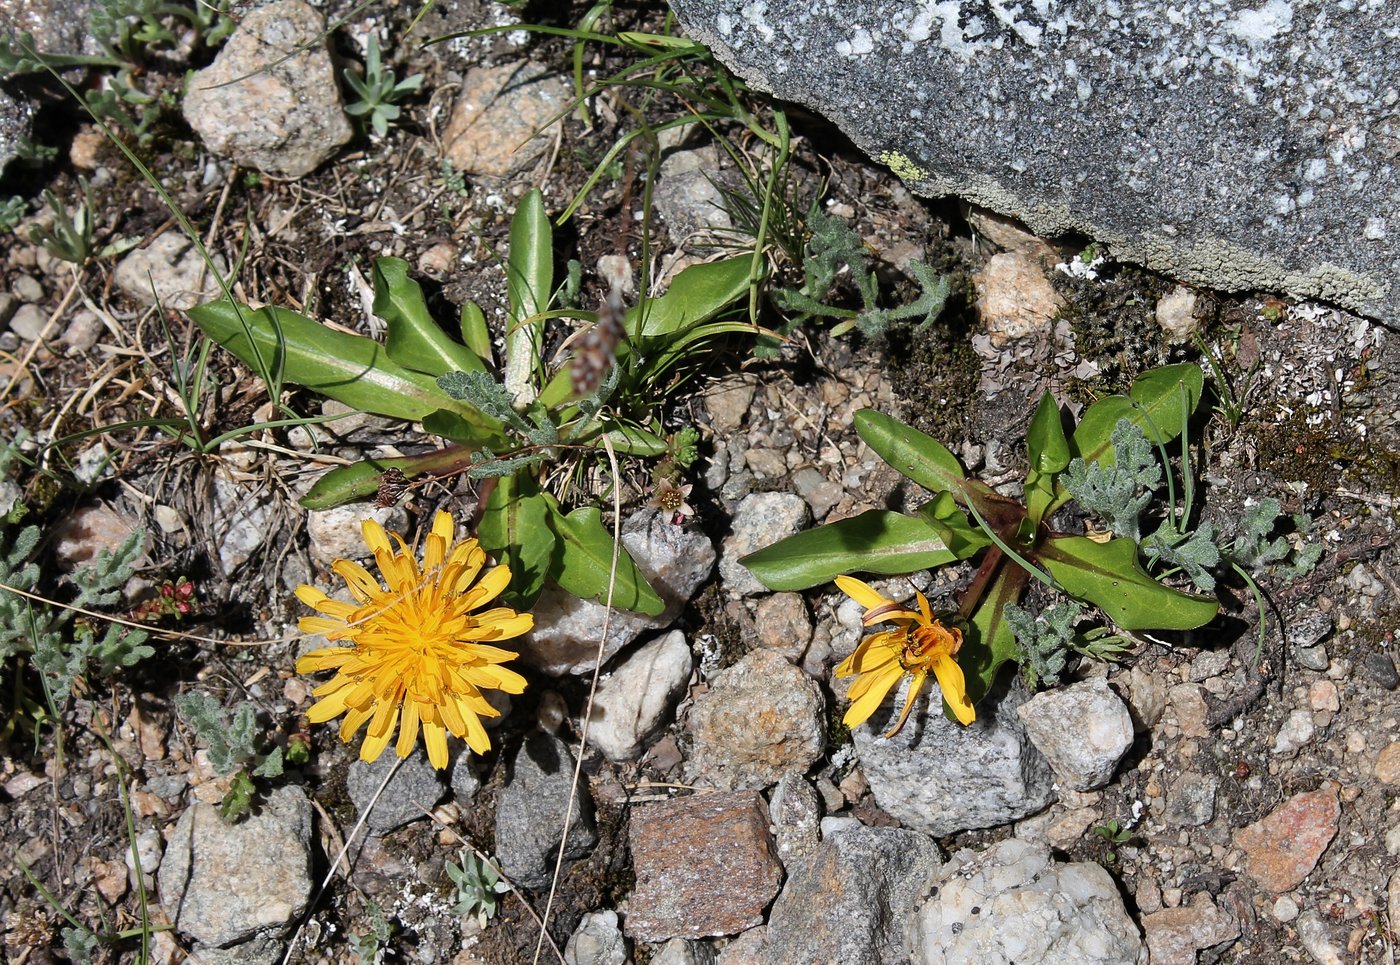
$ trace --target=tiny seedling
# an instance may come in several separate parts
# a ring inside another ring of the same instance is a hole
[[[256,793],[253,777],[269,779],[279,777],[283,772],[283,752],[279,745],[264,753],[259,753],[256,741],[256,720],[252,705],[248,703],[241,704],[231,718],[213,697],[201,691],[191,691],[175,697],[175,706],[181,717],[206,746],[210,764],[220,776],[234,775],[230,788],[220,805],[221,818],[230,823],[236,822],[250,810]]]
[[[397,103],[421,87],[424,78],[423,74],[415,74],[401,81],[397,80],[394,71],[385,67],[382,62],[377,32],[371,31],[367,41],[365,74],[363,78],[349,68],[343,74],[346,83],[357,97],[344,108],[353,117],[365,119],[376,135],[382,138],[387,135],[389,123],[399,118],[401,110]]]
[[[509,891],[511,886],[500,879],[499,873],[490,861],[480,857],[469,850],[463,850],[459,855],[460,865],[449,861],[445,867],[445,871],[457,890],[457,900],[452,912],[455,916],[475,918],[479,927],[483,928],[496,913],[499,896]]]

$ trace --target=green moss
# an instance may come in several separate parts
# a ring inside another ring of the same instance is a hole
[[[910,401],[906,422],[953,448],[968,438],[982,362],[970,345],[977,325],[972,307],[976,297],[970,279],[963,273],[955,277],[947,308],[938,323],[923,330],[893,329],[888,339],[888,357],[893,388],[898,395]]]
[[[1061,315],[1070,322],[1077,354],[1098,364],[1103,382],[1101,389],[1110,392],[1123,391],[1138,374],[1151,368],[1184,359],[1186,350],[1168,344],[1156,320],[1156,302],[1171,289],[1169,282],[1145,270],[1125,265],[1104,268],[1099,280],[1075,278],[1057,272],[1051,275],[1052,282],[1067,304]]]
[[[1308,418],[1319,413],[1314,409],[1299,409],[1278,421],[1253,423],[1250,427],[1261,468],[1284,480],[1305,482],[1311,493],[1333,493],[1345,479],[1362,488],[1378,490],[1393,494],[1400,493],[1400,453],[1340,427],[1329,411],[1319,424],[1309,425]]]

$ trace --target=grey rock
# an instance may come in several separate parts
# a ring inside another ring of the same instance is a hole
[[[1155,311],[1156,322],[1172,343],[1183,343],[1189,340],[1199,327],[1199,321],[1195,315],[1197,296],[1190,288],[1178,286],[1158,300]]]
[[[1334,622],[1331,614],[1316,610],[1307,610],[1295,614],[1287,623],[1285,629],[1290,655],[1294,661],[1305,668],[1321,672],[1326,671],[1329,661],[1323,642],[1333,630]]]
[[[696,699],[690,716],[694,747],[686,769],[695,781],[723,789],[763,789],[777,782],[791,767],[804,772],[820,755],[824,746],[823,697],[816,683],[777,654],[764,650],[750,653],[712,679],[710,690]]]
[[[104,504],[98,503],[78,508],[55,524],[53,532],[53,553],[63,571],[71,571],[79,566],[95,561],[102,552],[113,553],[140,528],[137,520]]]
[[[1164,817],[1169,824],[1192,827],[1208,824],[1214,818],[1215,798],[1220,782],[1218,776],[1186,772],[1179,775],[1168,789]]]
[[[554,676],[591,673],[597,657],[599,635],[607,618],[608,632],[602,656],[605,662],[647,630],[663,629],[671,624],[713,570],[716,554],[712,544],[703,533],[672,524],[660,511],[646,509],[623,521],[621,542],[667,607],[657,618],[616,609],[609,618],[601,601],[582,600],[555,587],[546,587],[533,609],[535,625],[522,649],[522,658],[544,673]]]
[[[125,863],[128,869],[129,879],[134,882],[139,858],[139,865],[145,888],[150,889],[154,884],[154,875],[158,871],[164,852],[164,841],[159,831],[153,828],[148,828],[136,834],[136,851],[128,848],[125,853]]]
[[[1315,728],[1311,711],[1304,709],[1296,709],[1290,713],[1277,733],[1272,751],[1275,756],[1290,756],[1312,739],[1315,733]]]
[[[441,774],[428,761],[425,753],[411,753],[399,766],[397,771],[376,800],[375,796],[398,759],[390,748],[372,763],[356,760],[349,766],[346,781],[348,795],[371,833],[383,834],[425,817],[444,795],[446,789]]]
[[[822,520],[840,501],[845,492],[839,484],[828,479],[818,470],[810,466],[799,470],[792,475],[792,486],[795,492],[807,501],[814,519]]]
[[[213,804],[195,803],[180,816],[167,847],[157,876],[161,900],[169,919],[178,930],[205,946],[226,947],[252,938],[260,932],[285,930],[305,909],[313,886],[310,873],[312,808],[302,789],[288,785],[271,791],[258,811],[236,825],[224,822]]]
[[[7,34],[11,29],[17,34],[32,33],[34,49],[50,54],[93,54],[98,52],[95,44],[88,46],[88,16],[96,4],[95,0],[5,0],[0,5],[0,22],[5,25]]]
[[[736,432],[744,424],[755,397],[757,382],[752,376],[732,375],[717,381],[705,390],[703,403],[718,439],[722,440]]]
[[[208,534],[210,547],[214,549],[226,575],[230,575],[250,560],[264,544],[271,528],[272,505],[253,488],[245,489],[225,474],[216,474],[213,482],[214,530]]]
[[[1375,652],[1365,656],[1358,664],[1371,679],[1385,690],[1392,691],[1400,687],[1400,675],[1391,656],[1385,653]]]
[[[941,867],[937,845],[927,836],[906,829],[857,827],[830,835],[812,857],[789,867],[789,879],[770,911],[764,962],[773,965],[801,962],[839,963],[843,965],[874,965],[905,960],[904,926],[924,885]]]
[[[248,13],[211,64],[191,79],[181,108],[186,119],[212,152],[273,175],[298,178],[312,171],[351,139],[353,131],[343,110],[337,78],[328,51],[324,18],[303,0],[279,0]]]
[[[1073,790],[1086,791],[1101,787],[1108,783],[1118,762],[1133,743],[1133,722],[1125,704],[1108,686],[1106,680],[1098,678],[1037,694],[1016,710],[1030,739],[1049,762],[1059,781]]]
[[[656,953],[651,960],[651,965],[714,965],[715,953],[709,945],[698,941],[692,941],[680,938],[675,938],[666,942]]]
[[[1188,680],[1199,683],[1212,678],[1223,676],[1228,669],[1230,661],[1230,653],[1229,649],[1202,652],[1191,661]]]
[[[619,927],[617,912],[609,910],[585,913],[569,940],[563,953],[567,965],[625,965],[629,960],[625,939]]]
[[[182,234],[171,231],[159,236],[146,247],[133,249],[118,264],[114,272],[115,284],[143,305],[159,304],[167,308],[183,311],[203,302],[219,298],[221,294],[213,271],[209,270],[196,247]],[[218,272],[223,273],[227,266],[220,255],[213,258]]]
[[[1298,917],[1296,925],[1299,937],[1309,955],[1317,965],[1344,965],[1346,958],[1343,946],[1333,939],[1328,926],[1319,912],[1314,909],[1308,909]]]
[[[799,531],[809,518],[809,510],[803,498],[793,493],[770,492],[747,495],[739,502],[731,523],[731,534],[724,539],[719,566],[719,572],[727,591],[734,596],[746,596],[763,592],[767,589],[738,562],[740,558]]]
[[[552,735],[537,731],[529,734],[512,758],[510,776],[499,795],[496,819],[496,853],[507,878],[523,888],[538,889],[547,886],[551,880],[572,783],[576,760],[563,742]],[[569,821],[565,857],[571,859],[585,856],[597,842],[593,814],[593,805],[586,781],[580,781]]]
[[[203,965],[277,965],[282,959],[285,949],[285,944],[268,936],[257,936],[248,941],[238,943],[226,948],[220,948],[197,944],[192,949],[191,961],[197,961]]]
[[[714,180],[720,169],[718,150],[712,143],[694,148],[675,147],[664,152],[658,175],[653,201],[657,212],[666,223],[673,246],[689,249],[702,237],[712,237],[712,232],[732,228],[732,222],[725,206],[724,199]]]
[[[363,537],[361,524],[364,519],[372,519],[391,532],[405,533],[408,523],[407,511],[401,506],[380,507],[359,503],[352,503],[324,510],[312,510],[307,513],[307,532],[311,542],[311,556],[324,564],[340,559],[359,561],[370,559],[373,555]]]
[[[1217,290],[1265,289],[1324,299],[1392,320],[1400,316],[1400,234],[1389,216],[1400,178],[1387,147],[1396,130],[1392,68],[1400,53],[1386,5],[1341,9],[1329,4],[1231,0],[1172,9],[1145,1],[1069,8],[1045,3],[1014,6],[912,5],[899,0],[871,0],[857,8],[837,1],[676,0],[673,6],[690,34],[756,87],[818,110],[924,196],[955,195],[1021,220],[1042,237],[1077,231],[1107,243],[1114,255]]]
[[[25,303],[20,305],[14,312],[9,321],[10,331],[25,341],[33,341],[39,339],[44,332],[49,319],[48,313],[38,305]]]
[[[867,722],[853,730],[854,745],[864,774],[879,807],[908,827],[937,837],[960,831],[1001,825],[1038,812],[1054,800],[1051,766],[1032,743],[1015,711],[1029,698],[1018,682],[997,686],[977,706],[977,721],[965,727],[944,717],[940,692],[934,686],[922,693],[902,731],[888,739],[880,736],[892,726],[900,705],[888,699]]]
[[[11,292],[21,301],[27,303],[39,303],[44,299],[45,293],[41,282],[29,274],[20,274],[14,278],[11,284]]]
[[[785,866],[790,866],[796,861],[807,857],[817,850],[820,842],[819,830],[822,813],[821,799],[814,787],[798,771],[788,771],[780,780],[771,797],[769,808],[777,851]]]
[[[91,350],[97,343],[104,329],[101,318],[94,312],[84,310],[74,314],[69,321],[62,336],[62,342],[67,346],[69,355],[81,355]]]
[[[958,852],[934,880],[934,896],[916,913],[911,930],[914,965],[951,965],[967,962],[989,965],[1038,962],[1083,965],[1138,965],[1142,942],[1109,873],[1093,862],[1057,864],[1047,846],[1009,838],[978,854],[965,850]]]
[[[473,758],[469,748],[463,746],[453,760],[449,776],[449,784],[454,800],[463,806],[469,803],[481,788],[481,782],[472,764]]]
[[[636,759],[669,718],[684,691],[692,673],[693,658],[682,631],[676,630],[643,646],[630,656],[613,672],[600,680],[594,701],[588,730],[589,742],[611,760],[620,761]]]
[[[7,325],[15,313],[20,303],[18,298],[10,292],[0,292],[0,325]]]

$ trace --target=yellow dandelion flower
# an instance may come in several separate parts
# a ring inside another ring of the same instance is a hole
[[[967,694],[964,675],[955,658],[962,645],[962,631],[955,627],[946,627],[932,615],[926,596],[917,592],[919,611],[910,610],[881,595],[867,584],[847,576],[836,577],[837,587],[867,609],[862,619],[865,627],[882,622],[896,623],[897,629],[878,632],[864,639],[855,652],[838,666],[834,674],[839,678],[859,676],[847,692],[851,704],[842,720],[850,728],[866,721],[905,675],[912,677],[901,715],[884,737],[891,737],[902,728],[930,671],[935,675],[944,699],[964,726],[975,721],[975,712]]]
[[[521,636],[533,626],[533,616],[503,606],[480,610],[504,590],[511,579],[507,566],[497,566],[481,574],[487,558],[474,537],[453,544],[454,525],[450,514],[438,511],[425,544],[421,569],[404,540],[371,520],[362,521],[363,537],[374,555],[387,590],[359,563],[338,558],[331,568],[345,580],[356,603],[333,600],[317,588],[301,584],[295,596],[322,615],[301,618],[300,630],[352,644],[315,650],[297,660],[299,674],[336,669],[336,676],[312,691],[320,699],[309,709],[308,718],[317,724],[344,715],[338,736],[347,744],[368,723],[359,757],[368,762],[377,760],[398,728],[395,750],[401,759],[412,752],[421,729],[431,764],[440,770],[448,765],[447,733],[463,738],[476,753],[486,753],[491,745],[480,718],[500,716],[481,693],[486,688],[517,694],[524,692],[525,678],[501,665],[519,654],[489,644]]]

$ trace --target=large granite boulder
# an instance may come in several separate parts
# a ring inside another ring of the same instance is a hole
[[[1391,6],[1273,0],[1213,0],[1185,5],[1129,0],[1112,3],[862,0],[671,0],[686,28],[754,86],[814,108],[838,124],[855,142],[928,197],[954,195],[1022,220],[1042,236],[1079,231],[1109,245],[1114,255],[1190,282],[1227,290],[1265,289],[1324,299],[1394,322],[1400,316],[1400,223],[1394,209],[1400,194],[1400,86],[1393,75],[1400,49]]]

